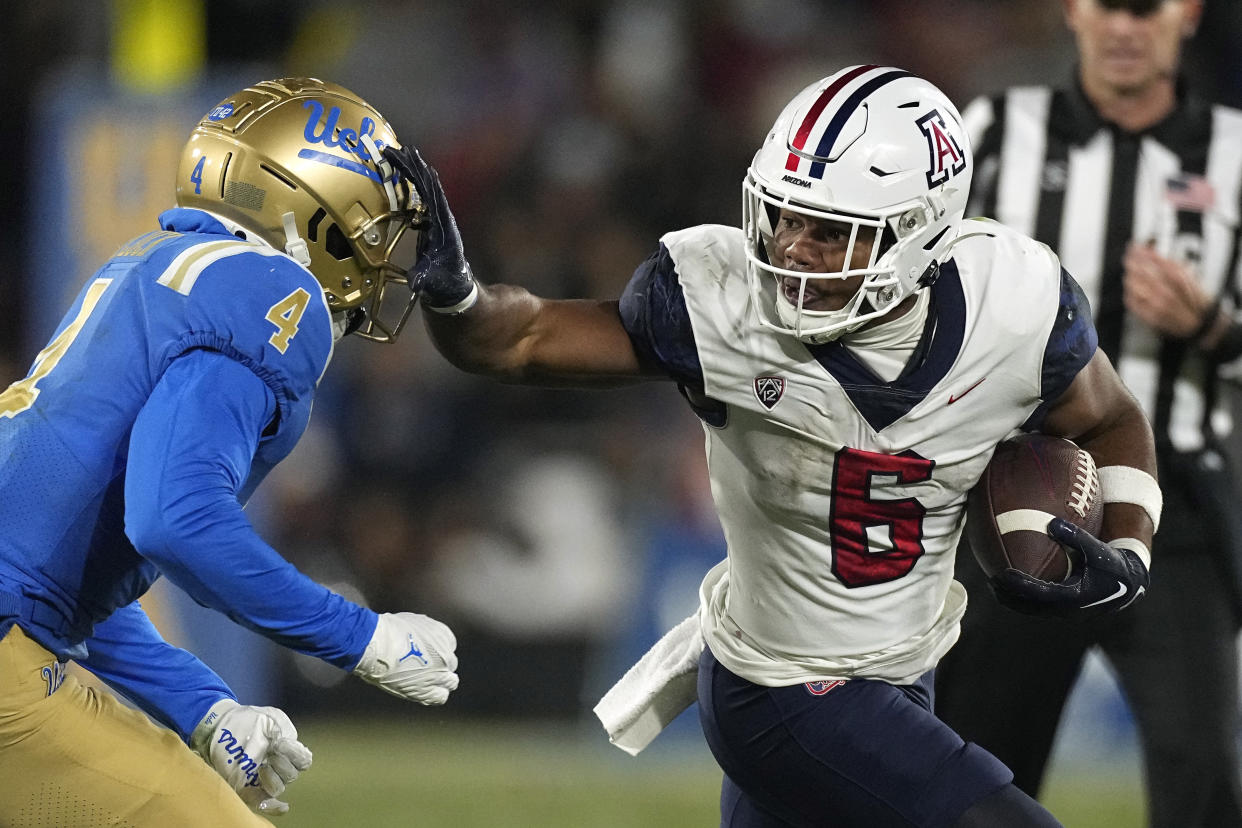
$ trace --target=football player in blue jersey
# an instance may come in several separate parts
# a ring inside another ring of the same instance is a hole
[[[455,639],[448,626],[410,611],[380,614],[347,600],[299,572],[256,534],[242,508],[266,473],[291,451],[307,424],[315,391],[338,341],[345,333],[385,342],[396,339],[414,303],[404,276],[415,259],[423,210],[417,194],[396,177],[381,151],[399,145],[391,128],[375,110],[345,88],[313,79],[293,78],[260,83],[225,99],[198,123],[184,151],[176,183],[176,207],[160,215],[158,228],[128,243],[89,279],[25,377],[0,394],[0,780],[0,823],[21,814],[21,824],[199,826],[268,824],[259,814],[283,814],[282,791],[312,760],[290,720],[280,709],[243,705],[217,675],[194,656],[163,641],[137,601],[161,573],[202,604],[289,648],[320,658],[403,699],[439,705],[457,685]],[[65,674],[69,659],[86,668],[162,724]],[[388,288],[395,285],[396,308],[380,313]]]
[[[702,581],[699,611],[664,637],[595,707],[615,743],[635,754],[697,696],[706,741],[722,768],[721,823],[732,826],[1050,826],[1057,820],[1013,784],[1010,771],[986,751],[964,741],[933,714],[932,681],[935,665],[957,638],[966,592],[952,577],[967,496],[1000,441],[1019,430],[1038,430],[1074,439],[1098,462],[1105,516],[1099,539],[1062,520],[1027,521],[1068,547],[1076,564],[1065,582],[1043,582],[1012,569],[998,574],[993,585],[1006,602],[1032,612],[1086,618],[1124,608],[1147,590],[1150,539],[1160,511],[1152,432],[1139,408],[1099,349],[1083,294],[1049,248],[991,221],[962,221],[973,165],[959,113],[933,84],[891,67],[856,65],[805,88],[781,113],[745,177],[742,227],[703,226],[667,233],[618,301],[544,300],[519,287],[476,283],[435,172],[410,148],[385,151],[430,206],[426,248],[411,274],[437,347],[459,367],[514,382],[617,385],[638,378],[672,378],[703,421],[712,487],[729,554]]]

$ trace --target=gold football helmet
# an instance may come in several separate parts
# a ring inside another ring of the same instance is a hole
[[[407,182],[399,181],[380,153],[385,146],[400,146],[390,125],[375,109],[344,87],[312,78],[288,78],[258,83],[224,99],[201,119],[182,152],[176,187],[177,205],[205,210],[220,218],[229,230],[259,239],[289,254],[310,270],[322,286],[331,310],[350,312],[350,325],[360,336],[380,342],[394,342],[418,298],[413,292],[399,310],[388,309],[389,322],[380,321],[387,287],[394,283],[408,286],[406,273],[416,260],[423,209],[417,193]]]

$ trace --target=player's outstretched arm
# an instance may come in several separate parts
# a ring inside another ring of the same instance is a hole
[[[420,256],[408,276],[419,296],[433,341],[444,356],[461,369],[509,382],[558,385],[612,385],[655,375],[641,365],[622,324],[616,301],[545,300],[513,285],[479,285],[466,258],[462,240],[436,171],[411,147],[384,149],[386,159],[416,188],[428,211]]]
[[[1161,499],[1156,479],[1154,438],[1145,415],[1102,351],[1098,350],[1049,411],[1040,430],[1070,439],[1092,454],[1100,473],[1105,518],[1099,539],[1065,521],[1053,520],[1048,533],[1071,551],[1072,573],[1061,583],[1044,582],[1012,569],[995,576],[992,585],[1000,601],[1023,612],[1083,618],[1120,610],[1142,597],[1149,587],[1150,543],[1159,519]]]

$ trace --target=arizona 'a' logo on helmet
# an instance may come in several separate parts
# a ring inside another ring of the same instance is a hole
[[[949,131],[939,110],[934,109],[917,119],[916,123],[922,131],[928,142],[929,164],[927,175],[927,184],[929,188],[934,188],[946,182],[950,177],[962,173],[966,166],[966,156],[953,133]]]
[[[205,210],[220,218],[229,228],[283,250],[309,269],[323,288],[331,310],[350,312],[359,325],[357,334],[378,341],[393,342],[418,298],[412,293],[395,304],[395,319],[380,320],[386,289],[393,284],[407,285],[406,273],[415,261],[423,209],[415,191],[398,179],[380,151],[386,146],[400,146],[387,120],[361,98],[339,85],[311,78],[286,78],[262,82],[233,94],[208,111],[192,133],[180,160],[176,191],[177,205]]]

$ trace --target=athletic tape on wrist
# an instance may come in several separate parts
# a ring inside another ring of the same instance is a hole
[[[1104,466],[1098,469],[1103,503],[1128,503],[1140,506],[1148,515],[1153,525],[1153,532],[1158,529],[1162,507],[1162,493],[1156,480],[1149,474],[1137,468],[1122,465]]]
[[[453,306],[443,307],[437,307],[426,305],[427,309],[438,314],[449,315],[455,315],[463,313],[468,310],[477,302],[479,295],[479,288],[478,283],[472,280],[472,287],[470,293],[462,300]]]
[[[1151,554],[1147,546],[1140,540],[1135,538],[1128,537],[1110,540],[1107,545],[1117,548],[1129,550],[1135,553],[1142,561],[1150,574],[1151,567]]]

